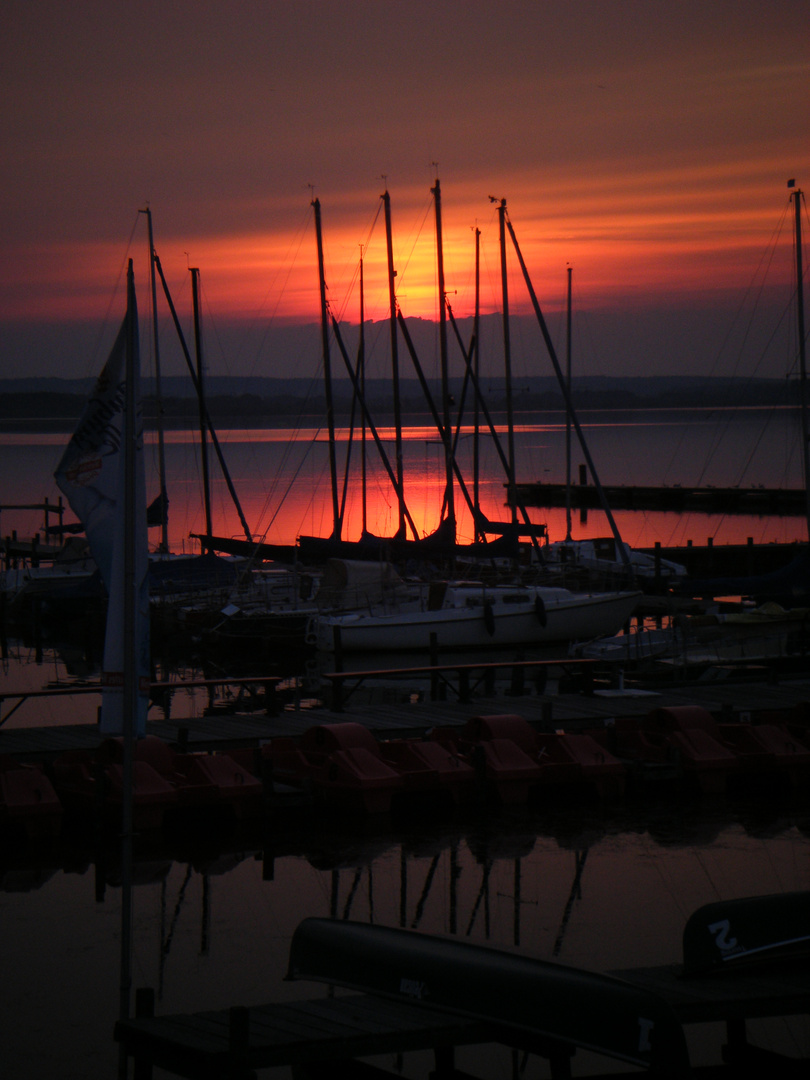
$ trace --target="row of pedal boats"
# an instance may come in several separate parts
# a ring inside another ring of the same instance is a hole
[[[225,814],[230,819],[260,818],[284,793],[300,804],[359,814],[406,813],[419,806],[512,805],[563,798],[617,800],[638,784],[667,778],[705,793],[752,792],[767,784],[778,790],[810,793],[810,707],[803,705],[770,722],[720,722],[704,708],[695,706],[658,707],[643,717],[618,718],[608,726],[583,732],[539,731],[518,714],[476,716],[459,725],[434,728],[421,738],[378,739],[366,726],[355,722],[313,725],[298,738],[275,737],[254,750],[235,750],[212,753],[180,752],[153,734],[136,741],[133,768],[133,823],[140,832],[178,823],[197,824]],[[64,815],[120,821],[123,792],[123,741],[109,737],[94,750],[67,750],[47,765],[23,763],[8,755],[0,755],[0,826],[33,839],[59,835]]]

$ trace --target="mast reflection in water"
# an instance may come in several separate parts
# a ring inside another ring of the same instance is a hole
[[[156,989],[158,1013],[185,1012],[323,996],[323,986],[283,982],[291,933],[305,916],[331,916],[446,935],[598,971],[679,962],[685,920],[698,906],[718,899],[810,889],[810,806],[716,803],[672,800],[606,812],[597,808],[526,812],[463,821],[281,825],[268,840],[250,836],[139,838],[135,861],[133,983]],[[17,1079],[49,1076],[99,1078],[114,1075],[120,869],[115,845],[99,856],[86,836],[45,851],[4,852],[0,869],[0,917],[3,927],[4,1073]],[[795,1018],[750,1025],[759,1044],[796,1054],[810,1051],[810,1024]],[[508,1050],[458,1052],[458,1066],[483,1077],[507,1074]],[[405,1055],[403,1076],[427,1076],[426,1058]]]

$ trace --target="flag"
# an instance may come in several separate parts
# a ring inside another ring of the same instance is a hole
[[[108,591],[108,602],[102,680],[101,731],[106,734],[124,734],[129,695],[126,674],[129,667],[137,686],[130,699],[133,704],[132,731],[136,736],[144,736],[149,696],[150,668],[148,554],[139,359],[136,303],[130,272],[128,312],[96,387],[55,473],[56,482],[84,526],[92,552]],[[133,395],[133,406],[128,410],[128,393]],[[127,416],[135,417],[131,432]],[[128,368],[131,385],[127,386]],[[130,641],[132,654],[127,656]]]
[[[122,511],[121,464],[126,387],[125,378],[127,339],[127,322],[125,318],[112,350],[54,475],[57,483],[85,530],[93,555],[109,594],[112,568],[112,541],[116,514]]]

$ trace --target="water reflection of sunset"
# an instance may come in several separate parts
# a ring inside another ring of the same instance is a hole
[[[588,413],[581,419],[603,483],[693,485],[702,477],[702,485],[801,487],[799,462],[785,463],[784,451],[796,437],[792,412],[777,413],[775,430],[762,434],[769,410],[748,410],[744,417],[718,416],[718,410],[667,411],[634,414]],[[293,543],[299,534],[327,536],[332,532],[326,429],[277,429],[223,432],[221,438],[234,482],[251,528],[270,542]],[[710,536],[716,544],[805,540],[807,528],[802,518],[617,512],[615,516],[624,539],[636,546],[705,544]],[[445,487],[444,452],[435,430],[423,423],[403,431],[404,495],[420,536],[432,532],[439,523]],[[518,480],[564,481],[564,417],[560,414],[528,414],[516,430]],[[188,544],[188,533],[205,531],[194,433],[173,433],[169,445],[172,470],[170,524],[178,544]],[[380,536],[396,532],[397,499],[375,447],[367,446],[367,529]],[[493,521],[508,520],[504,472],[489,436],[481,440],[480,498],[483,512]],[[352,447],[343,535],[344,539],[357,539],[363,523],[360,446]],[[223,481],[214,481],[214,533],[239,537],[241,530]],[[547,525],[552,541],[565,536],[565,509],[528,508],[531,521]],[[591,511],[585,516],[575,512],[575,535],[582,538],[608,535],[610,530],[602,512]],[[469,427],[457,450],[459,465],[472,497],[472,439]],[[460,541],[473,540],[471,516],[457,485],[455,503]],[[346,465],[348,428],[338,427],[338,472],[342,489]],[[389,459],[393,460],[393,428],[380,428]],[[762,452],[744,473],[740,466],[756,442]],[[707,450],[723,446],[721,426],[729,445],[707,463]],[[574,469],[581,460],[575,442]],[[504,431],[501,415],[496,426]]]

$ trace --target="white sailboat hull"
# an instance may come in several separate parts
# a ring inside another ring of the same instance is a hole
[[[310,622],[308,641],[326,652],[335,648],[335,631],[339,630],[341,650],[353,652],[428,649],[433,633],[440,648],[486,648],[582,640],[617,632],[631,616],[642,594],[638,592],[575,593],[559,588],[518,588],[510,590],[461,590],[454,592],[440,609],[384,612],[353,612],[318,616]]]

